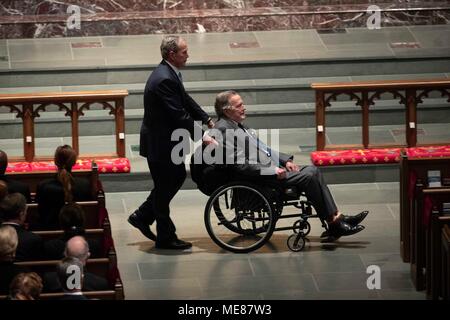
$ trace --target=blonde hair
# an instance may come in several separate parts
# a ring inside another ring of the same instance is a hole
[[[43,288],[43,283],[41,278],[38,274],[34,272],[28,273],[21,273],[15,276],[11,282],[9,294],[12,299],[23,300],[36,300],[38,299]]]
[[[16,230],[12,227],[8,225],[0,226],[0,261],[10,261],[14,259],[16,251],[18,244],[18,236]]]

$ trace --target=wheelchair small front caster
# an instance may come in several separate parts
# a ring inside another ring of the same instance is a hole
[[[305,245],[305,241],[304,234],[300,232],[299,234],[295,233],[288,237],[287,241],[287,245],[290,250],[296,252],[302,251]]]
[[[294,233],[298,234],[301,230],[303,232],[304,236],[306,236],[310,233],[311,229],[311,226],[309,222],[305,220],[298,220],[294,223],[293,228]]]

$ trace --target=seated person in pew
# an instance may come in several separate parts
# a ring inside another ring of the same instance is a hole
[[[74,257],[66,257],[57,265],[56,272],[59,283],[63,284],[59,291],[63,290],[64,294],[63,297],[60,298],[60,300],[89,300],[82,292],[83,287],[84,271],[84,266],[82,262],[78,259]],[[73,270],[74,265],[78,271]]]
[[[18,245],[15,257],[16,261],[28,261],[39,260],[43,258],[43,241],[40,236],[26,229],[25,224],[27,213],[27,206],[25,197],[19,193],[13,193],[5,196],[5,198],[0,203],[0,216],[2,221],[2,225],[8,225],[12,227],[16,230],[18,237]]]
[[[19,181],[14,181],[16,180],[9,178],[6,174],[5,175],[8,164],[8,159],[7,155],[4,151],[0,150],[0,180],[4,181],[7,184],[9,193],[16,193],[16,192],[20,193],[24,195],[27,201],[27,203],[31,203],[31,195],[29,187],[25,184]]]
[[[8,193],[8,187],[4,181],[0,180],[0,203]],[[0,216],[0,222],[2,221]]]
[[[84,178],[77,178],[72,176],[71,171],[77,160],[77,154],[69,145],[64,145],[57,148],[54,157],[54,161],[58,171],[53,179],[48,179],[43,181],[38,184],[36,194],[36,201],[38,204],[38,226],[33,226],[33,230],[57,230],[59,227],[58,217],[61,209],[65,203],[71,203],[77,201],[88,201],[93,200],[91,194],[91,186],[89,181]]]
[[[43,287],[42,280],[38,274],[34,272],[28,273],[21,273],[14,277],[15,278],[11,281],[9,293],[7,300],[38,300]]]
[[[83,266],[86,266],[87,261],[90,256],[89,246],[85,239],[81,236],[75,236],[67,241],[65,251],[64,253],[66,258],[76,258],[80,260]],[[84,276],[83,289],[86,291],[94,291],[109,290],[108,280],[88,272],[85,272]],[[55,272],[51,272],[45,274],[43,278],[44,282],[44,292],[57,292],[61,290],[61,285]]]
[[[300,167],[293,162],[293,156],[272,150],[262,143],[243,123],[246,117],[244,101],[236,91],[226,91],[220,93],[216,96],[215,109],[218,119],[214,128],[210,131],[209,135],[214,137],[222,146],[223,154],[234,158],[225,159],[224,166],[240,177],[246,177],[250,180],[259,183],[275,183],[284,188],[288,188],[294,186],[305,193],[307,198],[312,204],[317,213],[328,224],[328,232],[321,235],[325,240],[333,241],[342,236],[352,235],[365,229],[360,223],[367,215],[369,211],[364,211],[354,216],[346,216],[339,211],[319,169],[312,165]],[[233,141],[226,140],[227,132],[233,134],[233,140],[237,137],[237,147]],[[255,154],[249,154],[249,144],[253,144]],[[233,159],[241,160],[240,162]]]
[[[18,238],[16,230],[12,226],[2,225],[0,228],[0,295],[7,295],[9,292],[9,287],[12,280],[17,275],[25,272],[29,272],[29,270],[22,266],[14,264],[15,259],[15,255],[18,244]]]
[[[59,214],[59,220],[60,228],[65,232],[61,238],[49,240],[44,242],[44,255],[46,259],[53,260],[59,260],[64,258],[64,251],[68,240],[75,236],[85,236],[85,226],[83,209],[79,204],[74,203],[64,205]],[[102,244],[94,239],[87,239],[91,254],[90,257],[97,258],[101,256],[101,246]]]

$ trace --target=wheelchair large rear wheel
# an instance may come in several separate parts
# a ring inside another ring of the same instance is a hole
[[[273,213],[272,207],[262,192],[256,187],[244,184],[233,184],[221,187],[212,194],[206,205],[204,218],[207,231],[211,238],[216,244],[225,249],[232,252],[250,252],[259,248],[269,240],[275,228],[275,219]]]

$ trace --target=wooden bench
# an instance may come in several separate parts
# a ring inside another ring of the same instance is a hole
[[[441,236],[442,264],[442,276],[441,280],[442,296],[444,300],[450,301],[450,227],[446,224],[442,230]]]
[[[48,179],[52,179],[56,176],[56,171],[36,171],[32,172],[21,172],[9,173],[7,174],[10,178],[28,185],[33,199],[37,189],[38,184],[42,181]],[[98,168],[94,161],[91,170],[78,170],[72,172],[73,176],[79,178],[84,178],[90,181],[91,189],[92,199],[97,199],[98,197],[103,195],[103,192],[99,178]]]
[[[425,188],[423,184],[416,184],[414,203],[414,210],[411,222],[411,253],[410,257],[411,273],[412,280],[417,290],[424,290],[426,286],[425,282],[426,278],[427,242],[426,243],[427,230],[431,228],[431,211],[433,206],[438,206],[444,202],[450,202],[450,187]]]
[[[411,249],[411,228],[414,209],[414,192],[416,184],[423,185],[423,183],[427,181],[427,172],[430,170],[441,170],[441,177],[450,177],[450,157],[436,158],[408,158],[405,153],[402,153],[400,164],[400,253],[404,262],[410,262]]]
[[[75,202],[82,207],[84,213],[85,227],[87,229],[91,229],[100,228],[104,225],[106,217],[102,212],[104,209],[104,205],[99,201],[84,201],[80,202]],[[27,205],[28,210],[27,217],[27,223],[33,228],[38,220],[38,204],[33,203]]]
[[[12,94],[0,94],[0,107],[8,108],[10,112],[17,112],[17,118],[22,118],[23,128],[23,157],[15,159],[11,158],[11,161],[25,161],[29,162],[49,159],[49,156],[39,157],[35,157],[35,139],[34,126],[35,118],[39,117],[39,113],[45,112],[47,106],[54,105],[58,106],[60,111],[65,113],[71,119],[72,139],[72,146],[79,155],[79,118],[84,115],[84,111],[89,110],[91,105],[96,104],[101,104],[104,109],[109,109],[114,118],[115,122],[116,148],[115,152],[106,156],[125,158],[125,135],[124,98],[129,95],[127,90],[98,90],[96,91],[61,92],[24,93]],[[92,154],[79,157],[106,157],[103,154],[99,155]]]
[[[111,233],[109,221],[105,221],[104,228],[88,229],[85,230],[85,234],[82,236],[88,241],[93,241],[97,243],[101,246],[100,248],[100,257],[106,257],[111,249],[111,244],[106,241],[107,237],[111,237]],[[44,242],[46,241],[60,239],[64,234],[64,230],[50,230],[48,231],[34,231],[33,233],[40,236]],[[92,247],[91,250],[92,253]]]
[[[446,225],[450,226],[450,214],[442,215],[442,208],[436,208],[432,212],[430,225],[426,232],[426,291],[428,299],[436,300],[443,296],[442,293],[443,288],[441,286],[443,273],[445,272],[442,268],[443,258],[441,246],[442,246],[442,239],[441,241],[443,227]]]
[[[414,147],[418,145],[417,140],[417,105],[433,91],[449,96],[450,83],[450,79],[434,79],[424,80],[391,80],[331,83],[312,83],[311,86],[316,92],[316,147],[318,151],[326,150],[353,149],[383,148],[402,147]],[[346,95],[351,100],[356,100],[355,104],[361,107],[361,128],[362,135],[361,140],[361,144],[351,145],[331,145],[326,146],[326,129],[325,112],[327,107],[331,107],[331,101],[337,101],[337,96]],[[371,144],[369,134],[369,114],[370,108],[377,108],[372,106],[381,98],[381,94],[390,94],[402,104],[405,106],[405,121],[406,143],[393,143]],[[449,143],[440,141],[432,144],[447,144]]]
[[[86,271],[107,279],[110,285],[110,290],[97,292],[102,294],[110,298],[115,298],[122,301],[124,298],[123,286],[117,266],[117,258],[115,250],[111,249],[107,258],[88,259],[86,265]],[[40,261],[15,262],[15,264],[28,268],[31,271],[35,272],[42,276],[48,272],[54,272],[59,260],[44,260]],[[55,298],[61,296],[57,294],[56,295],[50,294],[48,298]],[[109,291],[114,291],[114,294]]]

